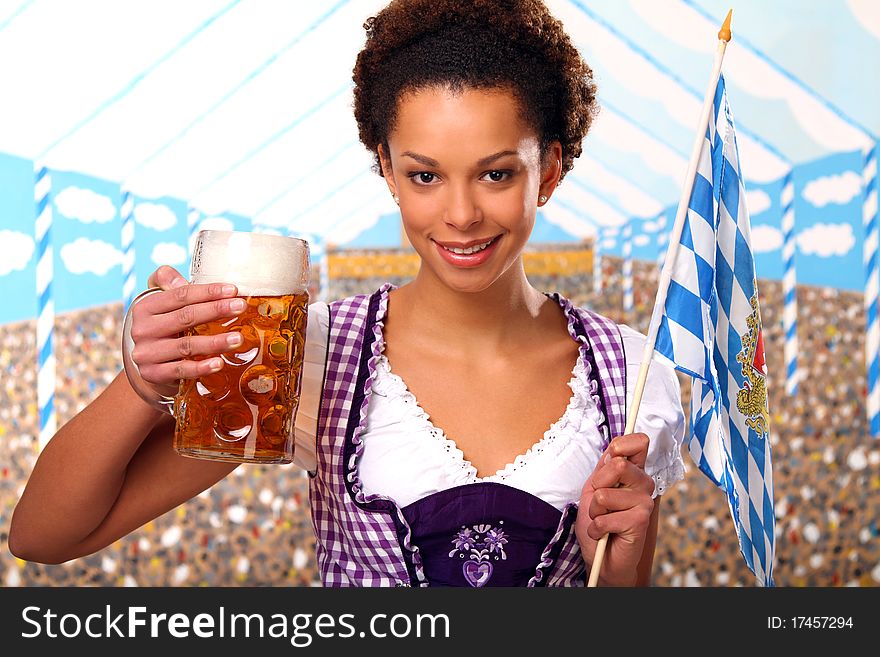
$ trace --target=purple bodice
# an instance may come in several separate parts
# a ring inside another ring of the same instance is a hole
[[[519,489],[492,482],[481,482],[444,490],[425,497],[403,508],[403,513],[412,531],[411,541],[419,550],[426,578],[430,586],[526,586],[541,562],[544,550],[555,534],[561,518],[561,512],[541,499]]]
[[[436,557],[469,546],[466,536],[457,537],[459,531],[489,526],[477,534],[486,554],[493,558],[491,571],[486,565],[464,566],[470,552],[459,558],[461,578],[457,584],[492,585],[502,581],[523,584],[527,560],[531,564],[526,586],[583,586],[586,568],[572,527],[578,506],[571,502],[561,511],[522,490],[514,501],[489,495],[475,506],[486,513],[467,515],[471,506],[464,501],[477,499],[462,487],[451,489],[462,496],[457,504],[462,514],[442,528],[429,525],[408,519],[406,511],[386,496],[364,493],[358,470],[373,378],[382,347],[381,323],[376,318],[384,315],[391,286],[386,284],[374,294],[346,298],[330,304],[326,370],[318,421],[316,448],[317,467],[309,488],[313,524],[317,538],[316,555],[325,586],[427,586],[431,583],[454,582],[452,568]],[[600,430],[606,440],[621,434],[625,425],[625,361],[622,340],[617,325],[609,319],[573,306],[566,298],[553,294],[566,316],[570,336],[579,343],[581,356],[591,364],[590,392],[602,415]],[[406,508],[414,514],[425,515],[429,497]],[[457,505],[443,492],[435,495],[435,504],[445,504],[451,509]],[[494,556],[516,565],[496,574]],[[476,486],[474,495],[485,495],[490,487],[511,488],[484,481],[482,494]],[[547,528],[540,551],[533,550]],[[521,509],[533,506],[535,510],[527,516]],[[501,540],[516,541],[516,556],[512,545]],[[501,558],[498,548],[503,547],[507,559]],[[555,525],[545,513],[555,513]],[[500,515],[502,505],[510,515]]]

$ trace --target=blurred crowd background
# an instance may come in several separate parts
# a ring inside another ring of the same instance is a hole
[[[800,364],[804,374],[797,397],[785,397],[781,283],[759,280],[769,385],[777,528],[776,584],[780,586],[880,586],[880,446],[868,434],[865,419],[864,314],[861,294],[828,288],[798,287]],[[59,565],[27,563],[13,557],[6,547],[10,517],[38,454],[37,438],[35,321],[0,326],[0,545],[0,586],[320,586],[314,555],[314,538],[309,515],[308,478],[293,466],[242,466],[216,486],[95,554]],[[664,495],[654,570],[654,586],[754,586],[755,580],[741,557],[725,498],[684,454],[688,475]],[[56,321],[57,389],[55,401],[60,425],[75,415],[120,372],[121,303],[57,316]],[[622,310],[622,262],[616,258],[602,258],[603,291],[595,294],[590,252],[570,245],[526,254],[528,278],[540,290],[560,292],[575,302],[646,332],[656,291],[656,265],[635,262],[635,307],[627,317]],[[400,285],[415,273],[409,252],[336,252],[329,257],[329,300],[376,290],[386,280]],[[681,376],[684,409],[688,411],[690,383]]]

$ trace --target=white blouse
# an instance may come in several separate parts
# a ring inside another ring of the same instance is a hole
[[[561,510],[568,502],[578,502],[583,485],[595,467],[602,452],[602,439],[597,427],[599,412],[589,393],[589,365],[579,355],[569,382],[572,394],[565,412],[529,449],[493,475],[478,478],[476,468],[464,458],[462,451],[432,421],[383,355],[378,360],[369,401],[363,451],[358,471],[365,494],[379,493],[404,506],[433,493],[464,484],[485,481],[502,483],[529,492]],[[679,383],[672,366],[657,360],[652,363],[634,429],[651,437],[645,471],[655,479],[655,497],[685,475],[680,450],[686,428],[681,404]],[[296,442],[295,463],[310,471],[316,470],[315,449],[317,416],[323,382],[330,311],[325,303],[310,304],[301,395],[295,426]],[[630,403],[644,348],[644,336],[625,325],[620,325],[627,365],[627,409]]]

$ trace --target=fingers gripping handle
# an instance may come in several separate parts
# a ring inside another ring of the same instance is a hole
[[[173,416],[174,398],[163,395],[147,384],[141,376],[137,365],[132,358],[132,352],[135,346],[131,335],[132,313],[134,308],[140,300],[153,293],[163,291],[159,286],[145,290],[135,297],[129,307],[124,319],[122,335],[122,353],[124,370],[130,385],[145,402],[156,409]]]

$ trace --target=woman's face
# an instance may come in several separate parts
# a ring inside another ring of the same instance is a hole
[[[389,153],[381,153],[384,173],[392,192],[398,194],[404,230],[423,262],[423,274],[431,274],[453,290],[475,293],[487,289],[517,263],[534,225],[536,210],[541,193],[549,197],[559,178],[561,147],[555,141],[542,169],[538,134],[521,117],[516,99],[507,89],[468,89],[456,94],[444,87],[433,87],[401,96],[397,124],[388,139]]]

